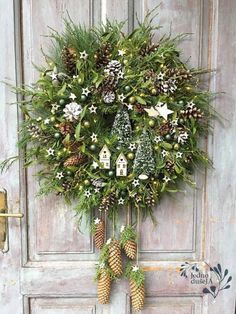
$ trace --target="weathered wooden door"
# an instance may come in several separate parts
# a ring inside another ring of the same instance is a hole
[[[235,314],[235,300],[234,281],[231,288],[221,291],[213,303],[211,295],[202,293],[204,285],[194,283],[188,278],[181,277],[178,268],[186,261],[213,265],[219,263],[235,275],[236,245],[236,231],[235,200],[236,194],[235,165],[236,151],[234,142],[236,125],[235,109],[236,97],[235,87],[236,81],[235,43],[236,39],[236,0],[163,0],[159,10],[159,16],[154,20],[165,27],[160,32],[169,32],[172,22],[173,33],[180,32],[194,33],[191,37],[183,43],[186,53],[185,58],[191,55],[190,64],[219,70],[208,80],[212,90],[223,91],[227,93],[216,98],[213,104],[225,118],[223,125],[215,121],[213,132],[203,144],[212,157],[215,169],[196,174],[197,186],[196,192],[186,188],[186,193],[174,195],[172,199],[164,199],[156,211],[158,227],[154,229],[150,221],[142,222],[142,235],[140,240],[141,262],[146,271],[146,305],[142,313],[151,314],[203,314]],[[7,174],[1,176],[0,185],[8,191],[8,212],[24,212],[24,217],[21,221],[16,218],[8,218],[8,235],[4,244],[4,253],[0,255],[0,314],[61,314],[110,313],[116,314],[131,313],[128,285],[124,279],[114,284],[110,306],[99,306],[96,300],[96,288],[93,282],[94,268],[97,257],[90,234],[85,228],[82,234],[78,232],[76,219],[71,208],[65,207],[60,199],[52,195],[46,198],[36,198],[37,184],[33,177],[34,169],[25,172],[20,164],[15,164]],[[57,30],[62,29],[62,18],[68,12],[75,21],[91,26],[106,18],[122,20],[127,20],[126,31],[132,30],[135,25],[135,11],[142,20],[146,11],[157,5],[160,1],[152,0],[10,0],[0,0],[0,52],[0,80],[7,80],[13,84],[28,83],[34,81],[36,74],[31,63],[40,63],[42,59],[40,49],[42,44],[48,43],[48,38],[40,36],[48,33],[47,24]],[[1,127],[0,139],[1,159],[18,154],[16,146],[18,122],[21,118],[16,106],[7,104],[17,100],[6,85],[0,85]]]

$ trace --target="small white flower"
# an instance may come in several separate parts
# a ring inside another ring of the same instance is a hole
[[[85,50],[82,52],[80,52],[80,58],[86,60],[88,56],[88,55]]]
[[[93,133],[92,134],[90,137],[92,141],[93,142],[97,142],[97,134]]]
[[[158,143],[162,141],[162,140],[161,136],[155,136],[154,141],[154,142],[158,144]]]
[[[122,225],[120,229],[120,232],[123,232],[125,228],[125,225]]]
[[[122,104],[123,102],[126,97],[125,98],[124,94],[120,94],[119,96],[118,94],[118,99]]]
[[[44,120],[44,124],[49,124],[50,123],[50,119],[48,118],[47,118]]]
[[[176,158],[182,158],[183,153],[181,152],[177,152],[176,154]]]
[[[136,265],[137,266],[132,266],[132,270],[133,272],[137,272],[139,269],[140,268]]]
[[[53,72],[52,71],[52,75],[51,73],[50,76],[52,80],[56,80],[57,78],[57,73]]]
[[[100,219],[98,218],[97,217],[94,221],[95,224],[99,224],[100,223]]]
[[[119,56],[123,56],[125,53],[125,51],[123,50],[118,50],[118,54]]]
[[[123,71],[119,71],[117,75],[118,80],[119,79],[123,79],[124,77],[124,72]]]
[[[121,197],[118,201],[118,202],[119,205],[123,205],[124,203],[124,199],[122,198]]]
[[[77,97],[74,93],[71,93],[69,97],[73,102]]]
[[[46,150],[48,151],[47,152],[48,156],[53,156],[55,151],[53,150],[55,149],[50,148]]]
[[[89,198],[91,196],[91,192],[88,190],[86,190],[84,194],[85,196],[85,197]]]
[[[56,178],[60,180],[64,177],[63,172],[57,172],[56,177]]]
[[[96,113],[97,107],[93,105],[92,105],[88,108],[90,112],[91,113]]]
[[[90,92],[91,91],[87,88],[82,88],[82,95],[88,96]]]
[[[109,245],[111,242],[111,238],[110,238],[106,241],[106,245],[107,243]]]
[[[133,108],[132,104],[128,104],[127,106],[128,110],[133,110]]]
[[[130,143],[129,148],[129,150],[134,151],[136,148],[136,144],[134,143]]]
[[[136,179],[135,180],[134,179],[132,183],[134,186],[135,187],[139,186],[139,181],[140,180]]]
[[[95,161],[93,161],[92,166],[94,169],[97,169],[99,166],[97,162]]]
[[[68,104],[67,104],[63,110],[64,112],[64,117],[68,120],[72,122],[73,121],[78,119],[80,114],[81,114],[82,109],[81,105],[76,103],[77,102],[72,102]]]
[[[165,150],[164,150],[161,152],[162,156],[162,157],[166,157],[168,154],[169,153]]]
[[[171,180],[169,177],[165,176],[163,179],[164,182],[167,183]]]

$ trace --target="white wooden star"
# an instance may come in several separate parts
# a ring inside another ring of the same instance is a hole
[[[92,141],[93,142],[97,142],[97,134],[93,133],[92,134],[90,137]]]
[[[95,161],[93,161],[92,166],[94,169],[97,169],[99,166],[97,162]]]
[[[134,186],[135,187],[139,186],[139,181],[140,180],[136,179],[135,180],[134,179],[132,183]]]
[[[132,266],[132,270],[133,272],[137,272],[139,269],[140,268],[136,265],[137,266]]]
[[[90,112],[91,113],[96,113],[97,107],[93,105],[92,105],[88,108]]]
[[[192,100],[191,102],[187,102],[187,108],[192,109],[195,105],[195,104]]]
[[[182,158],[183,153],[181,152],[177,152],[176,154],[176,158]]]
[[[133,108],[132,104],[128,104],[128,106],[127,104],[128,110],[133,110]]]
[[[110,238],[106,241],[106,245],[107,243],[109,245],[111,242],[111,238]]]
[[[77,97],[76,96],[74,93],[71,93],[69,97],[71,99],[74,101]]]
[[[119,71],[117,77],[118,79],[122,79],[124,76],[124,72],[123,71]]]
[[[57,78],[57,74],[54,72],[53,71],[51,75],[50,73],[50,76],[52,80],[56,80]]]
[[[162,106],[158,104],[157,105],[156,107],[155,105],[155,109],[159,112],[160,116],[161,116],[166,120],[168,119],[168,115],[172,113],[173,113],[173,111],[168,109],[167,106],[167,104],[162,105]]]
[[[161,72],[160,72],[157,77],[158,79],[158,80],[162,81],[164,78],[165,74]]]
[[[119,56],[123,56],[125,53],[125,51],[123,50],[118,50],[118,54]]]
[[[86,87],[87,88],[82,88],[82,95],[88,96],[90,92],[90,90]]]
[[[120,94],[119,96],[118,94],[118,100],[123,103],[123,102],[126,97],[125,98],[124,94]]]
[[[154,141],[154,142],[158,144],[158,143],[162,141],[162,140],[161,136],[155,136]]]
[[[124,203],[124,199],[122,198],[121,197],[118,201],[118,202],[119,205],[123,205]]]
[[[98,193],[100,190],[97,186],[94,190],[95,193]]]
[[[57,172],[56,177],[56,178],[60,180],[64,177],[63,172]]]
[[[44,120],[44,124],[49,124],[50,123],[50,119],[48,118],[47,118]]]
[[[165,150],[164,149],[161,153],[163,157],[167,156],[168,154],[169,153]]]
[[[129,150],[133,151],[137,148],[136,147],[135,143],[130,143],[129,148]]]
[[[82,52],[80,52],[80,58],[86,60],[88,56],[88,55],[85,50]]]
[[[84,194],[85,194],[85,197],[89,198],[91,196],[91,192],[88,190],[86,190]]]
[[[48,156],[53,156],[55,151],[53,150],[55,149],[50,148],[46,150],[48,151],[47,152]]]
[[[167,183],[171,180],[169,177],[165,176],[163,179],[164,182]]]
[[[144,110],[149,114],[147,115],[151,117],[155,117],[159,116],[159,110],[158,112],[155,108],[154,110],[154,107],[152,107],[149,109],[145,108]]]
[[[100,219],[98,218],[97,217],[94,221],[95,224],[99,224],[100,223]]]
[[[123,224],[120,229],[120,232],[123,232],[125,228],[125,226]]]

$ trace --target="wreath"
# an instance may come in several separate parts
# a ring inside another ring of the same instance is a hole
[[[24,98],[20,105],[25,117],[20,130],[19,146],[25,150],[25,165],[40,164],[40,169],[37,174],[41,182],[40,195],[54,191],[68,200],[77,199],[77,204],[75,209],[81,219],[85,214],[89,219],[93,214],[94,220],[91,226],[97,248],[101,249],[101,253],[96,277],[98,281],[98,297],[102,305],[109,302],[110,289],[112,280],[122,275],[121,247],[131,261],[137,258],[137,262],[127,265],[125,273],[130,281],[132,303],[133,309],[142,309],[144,302],[144,274],[138,263],[136,228],[128,220],[126,226],[122,226],[119,242],[115,237],[115,227],[121,208],[125,207],[137,214],[137,224],[140,215],[153,217],[153,209],[165,192],[179,192],[179,185],[182,181],[195,185],[191,175],[195,167],[209,164],[209,159],[199,146],[199,138],[207,133],[209,121],[214,115],[209,104],[211,93],[200,87],[200,75],[208,71],[201,69],[190,68],[187,62],[181,61],[180,52],[176,45],[186,36],[162,36],[153,44],[153,31],[159,28],[153,26],[149,13],[144,21],[131,33],[127,35],[122,32],[123,23],[108,23],[88,30],[75,24],[70,20],[65,20],[65,31],[61,34],[53,30],[51,36],[53,43],[50,54],[44,54],[47,65],[38,69],[41,75],[35,84],[16,89]],[[106,217],[111,218],[113,222],[113,237],[105,240]],[[13,160],[9,159],[2,164],[3,169]]]

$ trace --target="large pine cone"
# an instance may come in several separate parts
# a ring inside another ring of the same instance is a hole
[[[76,74],[76,62],[77,56],[76,52],[74,48],[66,47],[64,47],[62,51],[62,59],[65,65],[67,73],[72,76]]]
[[[111,286],[111,279],[109,273],[104,269],[102,269],[101,272],[98,282],[97,293],[98,291],[98,300],[100,304],[108,304],[109,302]]]
[[[137,245],[135,241],[131,240],[127,240],[124,245],[124,249],[125,253],[127,256],[128,257],[133,260],[134,258],[135,260],[137,249]]]
[[[69,157],[69,158],[65,160],[64,165],[64,167],[75,166],[82,164],[87,160],[86,156],[82,154],[77,154],[79,155],[73,155]]]
[[[144,283],[140,286],[138,287],[136,283],[132,280],[130,278],[130,284],[131,298],[132,308],[137,311],[142,309],[144,307],[145,291],[144,287]]]
[[[104,221],[100,221],[96,226],[95,234],[94,236],[95,246],[99,249],[101,249],[104,243],[105,237],[105,223]]]
[[[121,250],[120,245],[118,241],[114,239],[111,243],[109,247],[109,255],[108,262],[111,269],[114,273],[114,274],[118,276],[122,275],[122,265]]]

